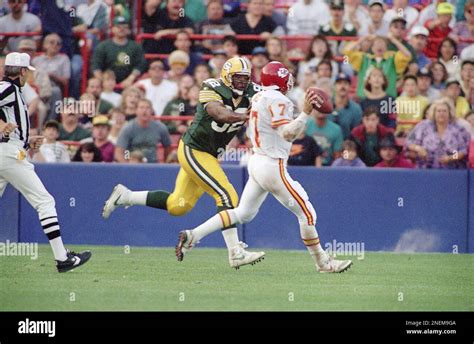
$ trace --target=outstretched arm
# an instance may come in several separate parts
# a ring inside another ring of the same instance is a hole
[[[248,113],[242,114],[237,113],[232,111],[228,109],[221,103],[216,101],[213,101],[206,104],[206,110],[208,114],[218,122],[227,123],[232,123],[244,121],[248,120]]]

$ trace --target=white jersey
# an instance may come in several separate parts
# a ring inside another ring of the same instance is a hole
[[[248,135],[251,140],[253,147],[253,151],[258,154],[264,155],[276,159],[288,159],[292,144],[281,137],[278,131],[278,127],[290,123],[293,119],[294,106],[290,99],[277,90],[264,90],[255,95],[252,99],[252,105],[249,122]]]

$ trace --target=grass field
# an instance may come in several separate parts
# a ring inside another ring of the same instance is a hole
[[[52,310],[229,310],[390,310],[401,311],[474,310],[474,255],[366,253],[364,260],[355,260],[354,265],[348,272],[341,274],[317,274],[307,251],[266,250],[267,258],[257,265],[243,267],[237,271],[228,267],[226,250],[197,248],[180,263],[175,260],[173,248],[131,248],[130,254],[125,254],[123,247],[92,246],[93,258],[85,266],[65,274],[58,274],[55,270],[49,246],[40,245],[38,260],[32,260],[28,257],[0,257],[0,310],[19,310],[23,311]],[[83,247],[73,247],[79,251]]]

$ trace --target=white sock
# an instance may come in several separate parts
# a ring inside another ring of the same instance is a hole
[[[309,226],[304,224],[300,224],[300,233],[302,240],[316,265],[318,262],[318,257],[326,253],[321,246],[319,237],[317,232],[315,226]]]
[[[201,239],[214,232],[222,228],[223,227],[221,217],[219,214],[217,214],[199,226],[197,227],[192,231],[193,233],[194,242],[200,241]]]
[[[232,227],[224,230],[222,232],[226,245],[229,251],[239,243],[238,233],[236,227]]]
[[[62,239],[60,236],[56,238],[49,241],[52,249],[55,260],[62,261],[66,260],[67,258],[67,252],[63,244]]]
[[[206,236],[220,229],[231,226],[237,223],[239,223],[234,209],[226,210],[220,212],[193,230],[193,234],[195,241],[199,241]],[[236,233],[237,238],[237,242],[234,246],[238,243],[238,237]],[[224,237],[225,240],[225,234]]]
[[[141,205],[145,206],[146,204],[147,197],[148,193],[148,191],[131,191],[129,195],[128,203],[132,205]]]

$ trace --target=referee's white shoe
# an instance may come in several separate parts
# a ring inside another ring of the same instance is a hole
[[[127,208],[131,205],[129,201],[131,191],[122,184],[117,184],[114,188],[110,196],[106,201],[102,211],[102,215],[105,219],[109,218],[112,212],[116,209],[121,206]]]

